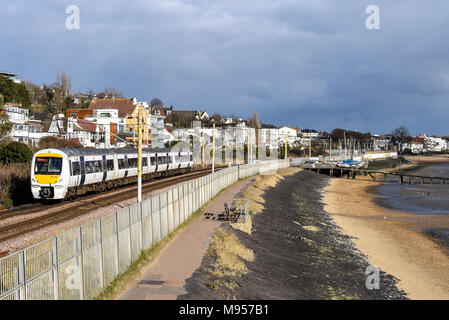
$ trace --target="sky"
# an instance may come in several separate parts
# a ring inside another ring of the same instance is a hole
[[[0,71],[17,73],[19,78],[39,84],[54,82],[58,73],[63,71],[71,75],[73,92],[101,91],[107,87],[115,87],[126,96],[149,102],[154,97],[160,98],[165,104],[181,110],[206,109],[209,114],[218,113],[250,119],[255,108],[264,123],[330,131],[335,127],[374,133],[388,133],[400,126],[406,126],[412,134],[449,135],[449,42],[447,38],[449,5],[447,0],[231,0],[38,0],[0,0]],[[366,20],[372,16],[365,10],[370,4],[379,7],[379,29],[371,30],[366,27]],[[66,28],[66,20],[74,21],[66,10],[72,4],[79,8],[79,29]]]

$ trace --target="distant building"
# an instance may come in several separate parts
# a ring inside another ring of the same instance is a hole
[[[119,136],[123,139],[137,145],[138,139],[138,114],[139,106],[142,106],[144,110],[143,121],[143,146],[151,146],[151,133],[148,114],[150,113],[150,108],[146,102],[138,102],[136,98],[112,98],[110,99],[97,99],[92,102],[88,109],[94,110],[99,109],[103,110],[108,109],[117,110],[118,117],[126,120],[117,124],[118,128]]]
[[[298,141],[299,143],[300,138],[298,137],[297,130],[289,127],[281,127],[278,132],[279,136],[279,142],[283,144],[285,140],[285,137],[287,137],[287,143],[288,145],[292,145],[296,142]]]
[[[313,129],[302,129],[301,133],[301,137],[304,138],[311,138],[309,139],[314,140],[316,139],[320,136],[319,132]]]
[[[97,124],[91,121],[84,119],[77,119],[67,118],[67,127],[66,140],[73,140],[79,142],[83,147],[102,148],[106,147],[105,143],[105,139],[104,130],[100,128]]]
[[[371,137],[372,150],[374,151],[378,151],[389,150],[389,147],[390,149],[392,145],[391,142],[391,138],[388,136],[376,134],[372,134]]]
[[[22,124],[26,122],[28,120],[29,116],[29,110],[21,107],[21,104],[9,103],[5,103],[3,110],[3,114],[4,112],[8,117],[10,122],[14,124]]]
[[[18,77],[17,79],[17,74],[6,72],[0,72],[0,76],[2,76],[6,77],[11,80],[15,83],[20,84],[21,82],[21,81]]]

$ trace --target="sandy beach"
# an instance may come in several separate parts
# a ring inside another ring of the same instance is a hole
[[[377,183],[370,181],[339,179],[331,179],[329,184],[324,190],[324,209],[331,214],[336,224],[341,227],[343,232],[348,235],[357,238],[353,240],[357,248],[368,257],[370,263],[379,267],[383,270],[399,279],[398,287],[406,292],[409,299],[449,299],[449,257],[447,252],[432,238],[423,234],[420,230],[429,227],[449,228],[449,216],[417,215],[402,211],[388,209],[377,206],[374,202],[376,195],[371,193],[367,189]],[[439,157],[406,157],[414,163],[407,165],[407,168],[426,162],[447,161],[447,158]],[[382,279],[379,289],[382,290]]]

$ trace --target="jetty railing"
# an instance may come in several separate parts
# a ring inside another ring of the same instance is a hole
[[[301,165],[302,168],[318,172],[319,173],[325,173],[335,177],[345,177],[348,179],[356,179],[356,176],[368,176],[375,182],[382,182],[386,183],[391,182],[396,182],[400,184],[447,184],[449,181],[449,177],[428,176],[408,174],[400,172],[390,172],[375,170],[356,168],[346,168],[326,166],[313,167],[306,165]]]

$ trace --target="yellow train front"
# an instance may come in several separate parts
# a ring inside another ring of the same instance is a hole
[[[138,155],[136,149],[81,149],[45,149],[37,152],[33,157],[31,167],[31,186],[33,197],[37,199],[51,199],[58,200],[66,198],[72,198],[90,192],[100,192],[136,182],[137,174]],[[142,152],[142,177],[144,181],[150,180],[157,177],[162,177],[189,172],[192,168],[193,164],[192,152],[187,149],[159,149],[155,148],[149,149],[144,148]]]
[[[56,149],[45,149],[34,154],[31,166],[31,188],[34,199],[63,199],[67,193],[70,174],[67,155]]]

